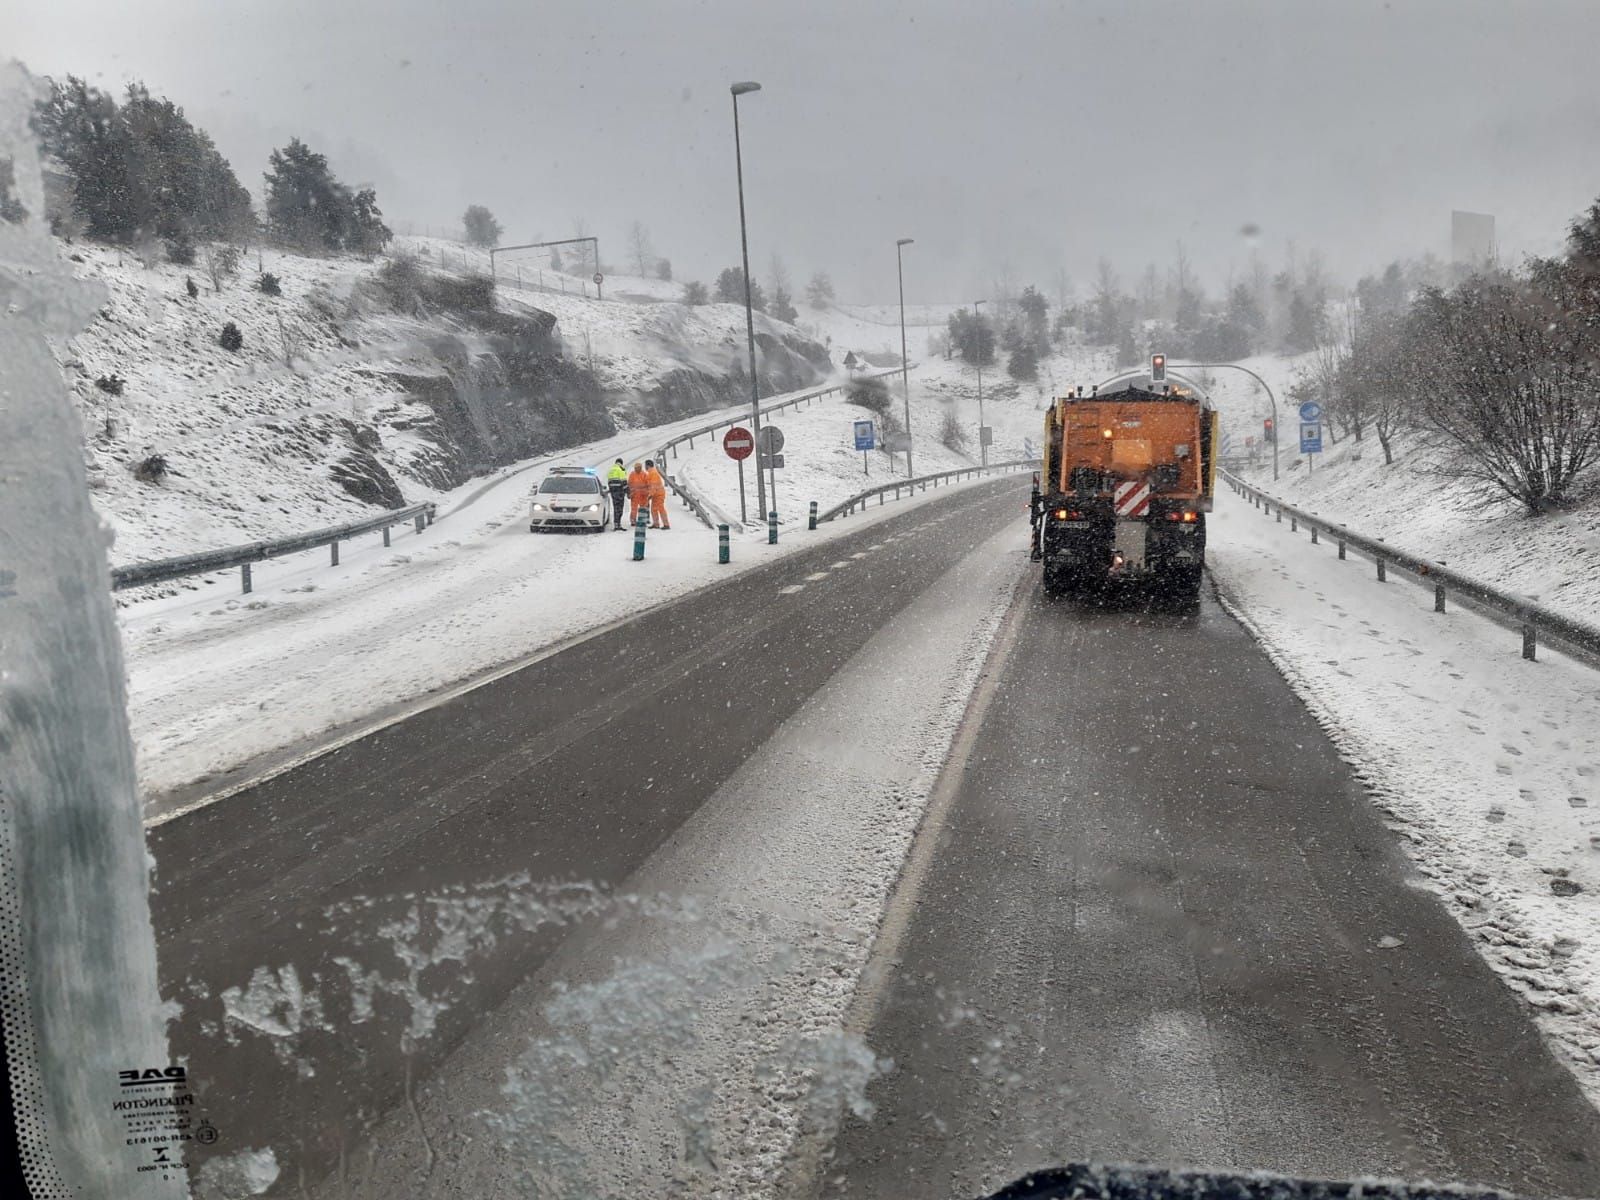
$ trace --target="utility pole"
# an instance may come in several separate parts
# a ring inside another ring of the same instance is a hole
[[[986,302],[985,300],[974,301],[975,327],[978,349],[976,361],[977,367],[977,384],[980,419],[979,437],[981,465],[987,467],[987,443],[985,439],[985,424],[981,376],[982,354],[984,345],[981,318],[978,312],[980,306]]]
[[[741,241],[747,320],[747,340],[751,389],[751,417],[757,452],[758,509],[762,520],[767,520],[766,483],[760,465],[761,444],[759,394],[753,326],[752,282],[750,274],[746,214],[742,180],[742,154],[739,123],[738,100],[740,95],[760,90],[761,85],[756,82],[740,82],[731,85],[734,121],[736,165],[741,232]]]
[[[897,274],[899,282],[900,318],[902,341],[902,375],[905,421],[905,428],[908,479],[914,477],[911,442],[911,420],[909,402],[909,380],[908,375],[909,365],[906,344],[906,335],[903,278],[903,264],[902,251],[904,246],[913,243],[914,239],[908,238],[897,239]]]

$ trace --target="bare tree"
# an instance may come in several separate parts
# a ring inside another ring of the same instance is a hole
[[[640,221],[635,220],[630,227],[628,241],[629,253],[636,268],[636,276],[648,277],[650,264],[655,256],[648,229]]]
[[[237,273],[242,252],[237,246],[206,243],[202,256],[202,261],[212,285],[214,292],[220,292],[223,279],[234,277]]]

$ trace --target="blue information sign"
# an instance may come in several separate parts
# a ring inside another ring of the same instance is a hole
[[[875,431],[874,422],[869,419],[853,421],[854,439],[854,449],[860,451],[869,451],[875,448]]]
[[[1300,454],[1322,453],[1322,438],[1320,425],[1315,423],[1301,423],[1300,428]]]

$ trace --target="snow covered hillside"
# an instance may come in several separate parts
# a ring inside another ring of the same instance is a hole
[[[732,402],[748,389],[742,311],[727,305],[697,307],[502,288],[493,310],[460,277],[476,260],[459,245],[442,271],[443,246],[406,245],[401,251],[428,249],[409,281],[385,274],[385,263],[252,251],[215,291],[204,265],[141,264],[124,251],[84,242],[61,246],[80,276],[99,281],[107,292],[100,318],[58,352],[84,421],[85,447],[96,504],[115,534],[112,561],[124,563],[297,532],[434,497],[506,464]],[[822,380],[830,371],[826,352],[790,327],[761,317],[759,370],[768,389],[782,391]],[[219,344],[229,322],[243,338],[236,351]],[[276,277],[281,295],[256,288],[260,271]]]

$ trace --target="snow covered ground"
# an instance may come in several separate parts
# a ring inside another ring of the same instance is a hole
[[[1469,932],[1486,959],[1530,1005],[1543,1029],[1594,1098],[1600,1102],[1600,770],[1594,733],[1600,724],[1600,673],[1546,649],[1537,662],[1523,661],[1517,637],[1464,609],[1434,614],[1431,592],[1394,580],[1380,585],[1366,560],[1338,561],[1335,549],[1262,515],[1224,489],[1212,518],[1207,556],[1222,599],[1250,628],[1371,790],[1423,875]],[[1395,929],[1393,953],[1404,954],[1408,931]]]

